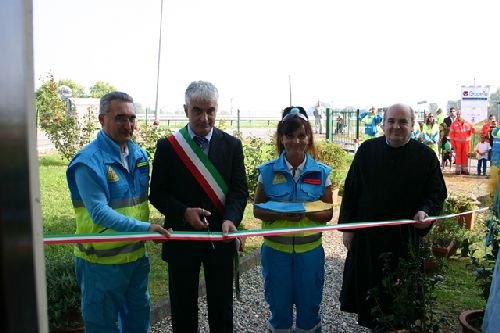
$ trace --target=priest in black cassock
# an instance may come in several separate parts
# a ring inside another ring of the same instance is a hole
[[[381,286],[383,262],[379,258],[381,253],[392,252],[393,258],[408,257],[408,244],[418,245],[421,237],[429,231],[431,224],[423,221],[428,215],[435,216],[441,212],[443,203],[447,196],[447,190],[436,154],[428,147],[410,138],[415,120],[414,112],[408,105],[394,104],[384,113],[383,126],[384,136],[364,142],[359,148],[352,163],[346,179],[338,224],[353,222],[370,222],[401,219],[415,219],[417,224],[359,229],[352,232],[343,232],[343,242],[348,251],[343,274],[343,283],[340,298],[341,310],[358,314],[358,324],[373,329],[376,325],[371,314],[372,302],[367,298],[369,289]]]

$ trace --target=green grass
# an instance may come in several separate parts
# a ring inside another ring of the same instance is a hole
[[[469,257],[450,257],[446,262],[445,266],[442,272],[444,279],[441,283],[437,285],[435,292],[436,300],[436,311],[445,319],[445,323],[442,325],[442,329],[449,330],[456,330],[458,322],[458,317],[461,312],[468,310],[483,309],[486,303],[481,294],[481,290],[477,283],[473,271],[466,266],[471,262]]]

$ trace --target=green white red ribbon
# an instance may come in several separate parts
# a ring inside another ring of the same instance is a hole
[[[121,232],[101,234],[63,234],[47,235],[44,239],[44,244],[60,244],[83,243],[112,242],[124,241],[155,240],[182,240],[205,241],[219,241],[237,238],[263,236],[271,236],[295,233],[298,232],[322,232],[334,230],[345,231],[375,227],[403,225],[416,223],[416,221],[408,219],[373,222],[357,222],[341,224],[314,226],[291,228],[264,229],[244,230],[232,232],[225,236],[220,232],[213,232],[201,231],[197,232],[177,231],[172,231],[168,237],[162,235],[154,232]],[[429,222],[460,216],[482,211],[489,209],[489,207],[485,207],[472,211],[431,217],[427,217],[424,221]]]

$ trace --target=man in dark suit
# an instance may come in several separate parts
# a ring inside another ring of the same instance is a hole
[[[449,110],[449,116],[443,119],[445,120],[442,120],[446,123],[448,130],[451,126],[451,123],[455,120],[457,119],[457,112],[455,108],[453,107],[452,106]]]
[[[227,233],[236,230],[242,219],[248,196],[247,184],[241,141],[214,127],[218,104],[218,91],[213,84],[203,81],[191,82],[186,91],[184,110],[189,121],[186,127],[165,139],[158,140],[153,166],[150,189],[150,201],[165,217],[165,228],[171,228],[175,231],[199,231],[204,233],[219,232]],[[205,280],[207,289],[208,313],[210,332],[221,333],[233,331],[233,258],[236,250],[234,241],[221,242],[199,241],[170,241],[163,243],[162,259],[168,262],[169,293],[171,305],[173,331],[181,333],[198,332],[198,287],[200,267],[203,262]]]

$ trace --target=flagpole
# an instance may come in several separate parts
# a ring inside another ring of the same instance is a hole
[[[157,68],[156,92],[155,109],[155,120],[159,120],[158,98],[159,92],[159,82],[160,72],[161,52],[162,28],[163,8],[163,0],[161,0],[160,18],[159,33],[158,51]]]
[[[291,80],[291,76],[289,73],[289,103],[291,107],[292,105],[292,95]]]

